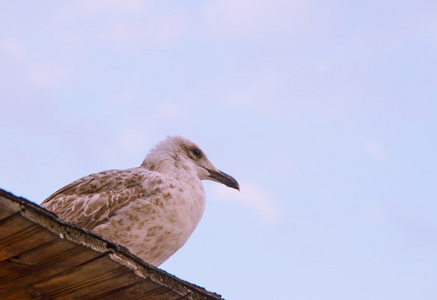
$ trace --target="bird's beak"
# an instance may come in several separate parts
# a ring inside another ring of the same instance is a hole
[[[240,188],[238,182],[231,176],[219,170],[217,170],[205,169],[209,172],[209,176],[208,176],[210,180],[218,182],[223,184],[227,186],[235,189],[240,190]]]

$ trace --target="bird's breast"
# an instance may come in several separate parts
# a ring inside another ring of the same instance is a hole
[[[167,187],[166,192],[163,193],[161,199],[155,199],[159,207],[159,213],[167,224],[176,224],[181,227],[185,231],[191,234],[199,222],[203,214],[205,207],[205,194],[203,186],[200,180],[188,180],[186,181],[179,181],[170,183]]]
[[[109,222],[96,228],[95,231],[127,247],[135,254],[147,262],[156,265],[160,265],[185,244],[197,226],[203,214],[205,207],[205,193],[201,181],[196,178],[186,181],[166,179],[154,184],[153,191],[120,210],[111,218]]]

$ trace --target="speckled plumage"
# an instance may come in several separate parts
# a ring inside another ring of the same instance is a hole
[[[239,189],[238,183],[230,176],[216,169],[197,145],[187,139],[177,136],[168,138],[160,143],[149,153],[140,167],[123,170],[109,170],[87,176],[75,181],[56,192],[40,205],[54,212],[63,219],[97,233],[110,240],[121,244],[146,262],[159,266],[185,244],[201,219],[205,206],[205,193],[201,180],[207,179],[222,183],[233,188]]]

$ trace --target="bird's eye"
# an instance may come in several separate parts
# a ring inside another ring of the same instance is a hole
[[[197,148],[193,148],[192,151],[192,152],[196,157],[200,158],[202,155],[201,151]]]

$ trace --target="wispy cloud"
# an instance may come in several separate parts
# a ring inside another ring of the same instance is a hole
[[[203,16],[206,21],[216,32],[230,36],[257,36],[261,35],[270,36],[289,36],[304,32],[309,26],[312,12],[312,8],[309,1],[303,0],[282,1],[282,0],[267,1],[233,0],[219,0],[210,2],[203,8]]]
[[[67,83],[74,73],[74,67],[71,63],[64,61],[52,61],[46,62],[37,63],[31,66],[29,70],[29,82],[33,85],[37,87],[48,88],[54,88],[60,85]]]
[[[257,213],[263,220],[270,222],[275,222],[279,220],[281,216],[281,212],[280,207],[274,197],[270,194],[268,190],[253,183],[243,182],[241,185],[241,191],[237,192],[222,185],[214,185],[212,192],[213,191],[214,198],[225,201],[229,203],[238,203]]]
[[[64,6],[55,16],[55,20],[63,22],[70,22],[74,20],[85,16],[107,14],[114,14],[118,15],[123,14],[133,14],[137,15],[144,12],[148,6],[148,1],[132,0],[124,1],[112,0],[110,1],[94,0],[91,1],[77,1],[72,4]]]
[[[136,49],[176,42],[185,28],[186,19],[186,15],[170,10],[164,10],[160,11],[157,3],[152,4],[151,1],[140,1],[136,0],[124,1],[115,0],[107,1],[95,0],[93,1],[87,1],[75,2],[62,8],[55,13],[54,23],[64,30],[62,38],[65,43],[73,44],[71,48],[75,51],[100,43],[106,43],[108,47],[121,46],[125,47],[125,51],[131,52]]]
[[[250,110],[258,112],[264,112],[269,111],[277,106],[277,100],[281,87],[281,79],[278,75],[271,73],[263,74],[245,86],[239,88],[239,90],[232,91],[226,95],[224,95],[220,101],[220,103],[228,107],[237,108],[244,110]]]
[[[11,39],[7,39],[0,42],[0,46],[1,52],[2,52],[7,56],[16,59],[22,59],[25,55],[24,47],[16,40]]]
[[[385,203],[373,203],[369,208],[370,214],[375,217],[382,218],[391,223],[398,229],[404,245],[410,247],[418,247],[424,249],[435,250],[437,246],[437,227],[434,221],[434,217],[429,207],[426,209],[416,202],[399,199],[393,199],[389,201],[385,200]]]
[[[118,142],[121,152],[130,155],[134,153],[142,153],[147,150],[147,146],[155,135],[165,136],[165,133],[156,128],[158,124],[170,124],[167,126],[172,127],[172,124],[186,123],[186,112],[184,108],[177,103],[165,102],[156,107],[148,109],[138,109],[138,113],[133,113],[129,110],[129,114],[125,114],[124,117],[127,121],[123,122],[118,131]],[[123,103],[117,103],[116,105],[120,107]],[[129,101],[127,103],[123,105],[129,105]],[[182,126],[176,126],[179,128]],[[157,132],[161,132],[158,135]]]
[[[369,213],[374,217],[385,217],[386,215],[386,209],[382,204],[378,203],[374,203],[369,206]]]
[[[367,141],[365,145],[366,151],[375,159],[382,162],[383,160],[384,162],[387,158],[387,153],[384,147],[380,144],[374,141]]]

